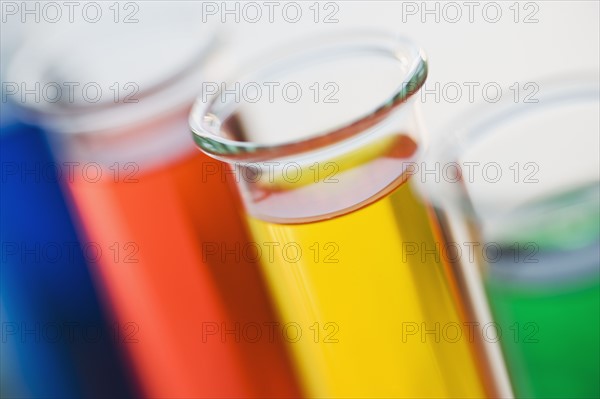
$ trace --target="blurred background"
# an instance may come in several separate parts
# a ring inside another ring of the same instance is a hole
[[[594,1],[440,2],[374,1],[248,2],[147,1],[87,2],[2,1],[1,50],[1,242],[0,303],[1,315],[1,397],[297,397],[303,392],[284,342],[240,342],[206,338],[227,333],[225,326],[270,323],[277,319],[256,264],[220,256],[207,256],[207,243],[232,246],[248,241],[234,188],[224,182],[221,175],[206,172],[220,167],[197,150],[188,127],[189,109],[206,82],[220,82],[271,48],[322,34],[364,29],[386,30],[409,38],[425,50],[430,67],[428,80],[417,98],[431,142],[444,138],[449,126],[473,116],[477,106],[508,99],[516,104],[543,97],[548,80],[600,74],[600,2]],[[510,160],[517,146],[526,162],[528,148],[544,149],[544,135],[522,135],[489,148],[480,159]],[[573,144],[570,151],[581,153],[579,169],[598,174],[598,137],[597,133]],[[556,154],[536,156],[540,179],[562,184],[556,173]],[[492,195],[510,197],[524,187],[515,184]],[[598,123],[581,118],[569,121],[574,127]],[[569,140],[567,131],[546,140]]]

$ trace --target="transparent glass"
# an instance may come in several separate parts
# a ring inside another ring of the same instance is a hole
[[[272,322],[275,316],[257,265],[238,257],[221,257],[216,248],[230,248],[249,240],[229,187],[216,176],[197,178],[218,163],[197,151],[189,133],[187,119],[198,88],[205,79],[204,70],[215,37],[209,24],[195,24],[201,3],[187,2],[176,9],[157,2],[144,8],[144,19],[138,23],[74,27],[58,37],[33,41],[25,47],[11,66],[16,81],[39,82],[96,82],[105,92],[104,101],[31,102],[22,105],[50,131],[59,170],[79,224],[81,241],[98,252],[91,256],[91,269],[109,309],[121,328],[114,337],[123,348],[142,397],[296,397],[298,391],[288,355],[281,341],[240,339],[242,326]],[[119,98],[109,87],[121,89]]]
[[[307,397],[482,397],[487,389],[474,346],[466,340],[451,343],[439,338],[444,325],[463,322],[463,304],[452,288],[452,279],[439,257],[406,259],[405,247],[425,243],[436,250],[436,229],[427,207],[415,196],[405,173],[409,165],[419,157],[426,143],[413,97],[427,76],[427,63],[422,51],[406,39],[377,32],[357,32],[313,38],[260,59],[250,73],[243,73],[211,95],[198,99],[189,120],[197,144],[206,153],[229,164],[228,177],[235,182],[243,198],[256,251],[262,251],[261,264],[277,306]],[[301,87],[301,97],[257,95],[268,83],[275,87]]]
[[[537,398],[576,398],[599,397],[598,376],[600,372],[600,245],[599,146],[600,94],[597,76],[576,73],[576,77],[541,82],[534,102],[502,102],[481,110],[457,128],[445,133],[445,140],[432,148],[426,159],[429,164],[452,165],[453,172],[437,183],[420,178],[419,186],[434,205],[440,220],[447,247],[455,247],[447,253],[465,295],[473,306],[471,310],[482,326],[488,326],[487,341],[501,347],[502,355],[497,361],[506,365],[515,396]],[[493,160],[497,164],[489,174],[481,173]],[[473,258],[469,257],[466,243],[475,249]]]

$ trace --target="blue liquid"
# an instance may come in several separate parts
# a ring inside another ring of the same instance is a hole
[[[36,128],[9,121],[1,127],[0,136],[1,183],[0,212],[1,251],[0,292],[2,318],[0,348],[2,353],[1,374],[1,397],[127,397],[132,395],[117,348],[116,341],[110,333],[111,329],[102,315],[81,247],[78,243],[57,178],[39,172],[53,161],[44,135]],[[101,338],[95,342],[97,331],[103,332]],[[83,335],[84,327],[88,327],[88,335]],[[63,252],[57,253],[56,248],[61,248]]]

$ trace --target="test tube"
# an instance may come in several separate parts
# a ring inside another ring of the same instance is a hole
[[[441,338],[444,326],[462,321],[462,305],[452,291],[452,281],[436,251],[435,229],[428,209],[413,192],[407,171],[421,153],[426,143],[412,96],[427,78],[427,63],[422,51],[410,42],[389,33],[368,31],[325,35],[309,38],[260,58],[250,72],[244,71],[211,96],[201,95],[191,113],[190,123],[196,143],[206,154],[230,164],[247,212],[247,222],[256,244],[262,248],[262,269],[278,308],[283,328],[307,397],[483,397],[486,391],[473,347],[465,340],[453,342]],[[408,253],[424,244],[433,254],[425,259]]]
[[[102,311],[63,196],[53,173],[55,163],[41,129],[19,122],[8,105],[2,103],[2,120],[0,124],[0,148],[2,193],[0,203],[0,234],[1,258],[0,263],[1,333],[0,384],[2,397],[34,397],[127,396],[131,394],[126,378],[127,374],[114,342],[108,337],[111,327]]]
[[[492,107],[483,107],[446,132],[447,142],[440,141],[426,158],[431,162],[459,166],[455,175],[441,184],[421,184],[422,191],[435,203],[447,242],[459,243],[472,242],[480,247],[473,258],[455,257],[454,265],[464,284],[465,296],[470,296],[483,328],[484,337],[491,346],[502,349],[502,356],[494,356],[498,368],[506,367],[516,397],[547,398],[570,398],[597,397],[600,393],[598,378],[600,371],[600,259],[598,254],[600,243],[600,218],[598,136],[600,110],[599,106],[600,92],[597,76],[579,72],[572,75],[539,82],[539,93],[527,102],[500,102]],[[483,167],[493,164],[493,171],[485,174]],[[464,166],[469,163],[473,167],[470,171]]]
[[[81,241],[88,244],[91,271],[97,279],[109,307],[119,322],[115,335],[127,354],[142,395],[149,397],[297,397],[295,381],[282,343],[265,340],[255,342],[240,336],[248,324],[272,323],[275,319],[256,266],[243,260],[233,264],[221,256],[208,258],[203,250],[207,243],[229,248],[247,240],[236,206],[220,174],[200,177],[214,161],[197,151],[188,133],[187,118],[191,104],[203,80],[202,67],[214,43],[214,32],[208,26],[196,23],[196,13],[161,7],[154,14],[149,4],[144,10],[144,19],[133,25],[80,26],[25,46],[11,64],[12,81],[23,82],[28,88],[42,86],[42,101],[27,101],[24,105],[32,116],[51,131],[51,137],[75,215],[80,222]],[[73,89],[73,98],[66,89],[58,100],[52,87]]]

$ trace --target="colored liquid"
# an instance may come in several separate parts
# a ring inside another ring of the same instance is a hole
[[[450,323],[463,324],[439,255],[428,255],[424,261],[420,254],[407,255],[407,245],[422,245],[434,250],[436,242],[427,210],[416,197],[409,184],[404,183],[389,195],[366,207],[333,219],[293,225],[276,224],[249,217],[249,224],[255,240],[260,244],[275,242],[281,244],[273,252],[273,258],[263,258],[262,266],[272,292],[277,301],[282,323],[290,325],[288,341],[294,341],[298,327],[302,330],[302,338],[289,344],[309,397],[397,397],[410,398],[433,397],[485,397],[470,343],[464,337],[456,342],[443,329]],[[299,247],[303,254],[298,258],[293,247]],[[288,202],[292,213],[294,202]],[[425,329],[435,331],[426,334]]]
[[[517,397],[547,398],[589,398],[600,397],[600,389],[598,377],[600,373],[600,330],[600,286],[597,276],[588,282],[561,288],[532,290],[511,284],[491,283],[487,285],[489,297],[496,320],[503,330],[504,337],[502,344],[508,368]]]
[[[516,397],[547,398],[600,398],[600,261],[598,257],[600,246],[600,212],[597,201],[576,203],[576,196],[570,193],[559,207],[555,206],[544,213],[540,222],[527,229],[522,228],[511,237],[518,243],[535,243],[519,253],[504,250],[498,262],[491,264],[486,280],[486,289],[495,320],[502,329],[502,347]],[[597,185],[593,189],[597,198]]]
[[[231,334],[222,339],[222,334],[203,337],[205,324],[232,329],[235,324],[272,322],[275,318],[269,306],[256,264],[228,264],[219,257],[207,259],[201,252],[203,242],[225,244],[245,242],[242,223],[227,186],[217,179],[206,182],[201,181],[203,162],[213,162],[197,151],[163,167],[138,173],[133,182],[122,179],[115,182],[112,175],[103,181],[94,183],[80,179],[70,186],[88,240],[98,243],[105,253],[94,268],[107,292],[108,299],[121,323],[132,323],[124,342],[144,394],[151,397],[281,397],[298,395],[283,345],[266,341],[252,343],[245,340],[238,342]],[[120,253],[116,255],[114,244],[119,246]]]
[[[45,172],[54,162],[43,132],[35,127],[14,123],[0,128],[1,187],[0,204],[1,261],[0,270],[1,316],[2,338],[0,344],[0,397],[128,397],[131,392],[126,380],[126,372],[113,340],[106,334],[96,340],[96,331],[109,332],[111,328],[102,312],[83,253],[77,243],[77,237],[58,180]],[[84,326],[90,333],[90,337],[83,336]]]

